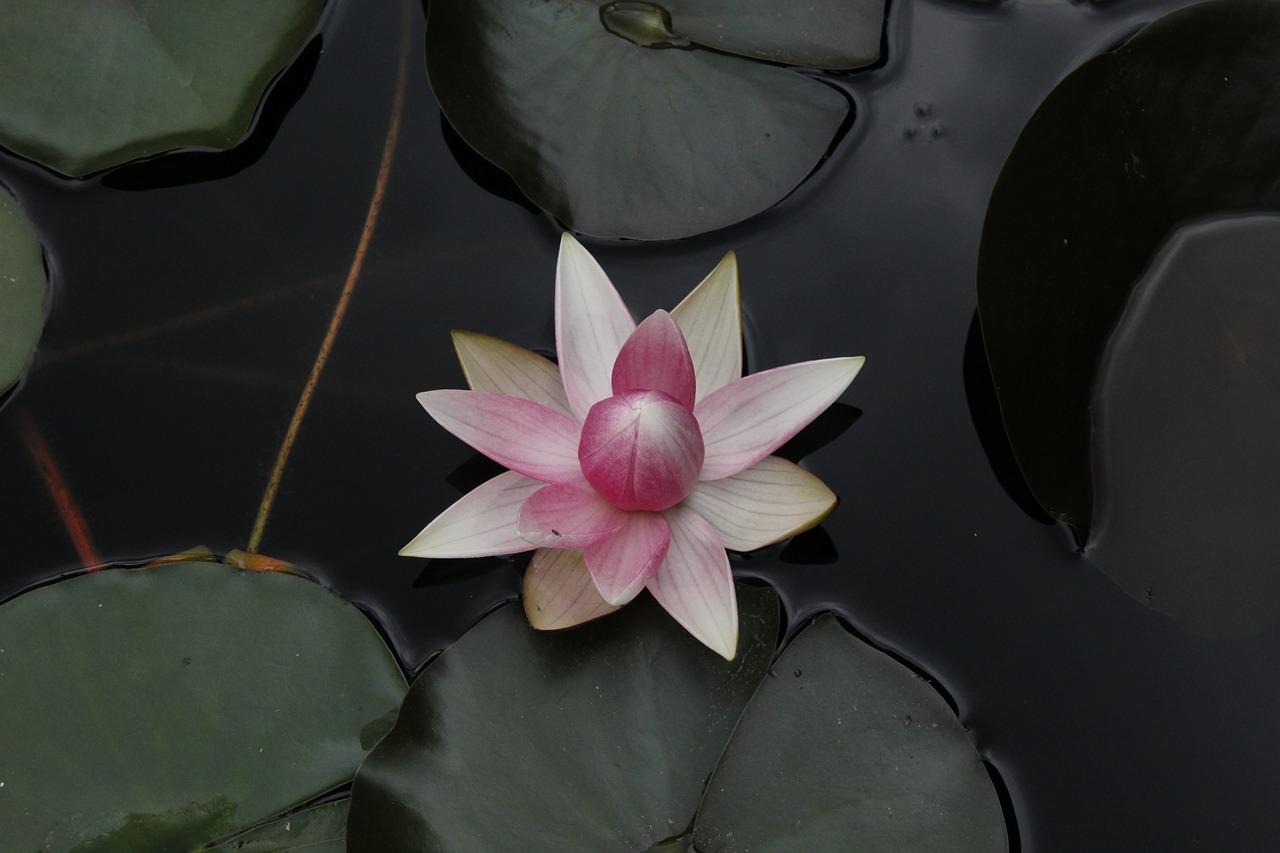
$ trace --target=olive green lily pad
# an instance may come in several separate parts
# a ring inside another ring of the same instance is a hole
[[[267,85],[293,60],[313,30],[325,0],[222,0],[216,3],[174,3],[161,0],[0,0],[0,145],[66,175],[79,176],[176,148],[194,146],[221,149],[233,147],[246,135]]]
[[[405,690],[403,675],[375,628],[356,608],[301,577],[196,563],[179,563],[136,570],[115,570],[84,575],[24,594],[0,606],[0,820],[8,849],[92,853],[145,850],[194,851],[346,783],[371,745],[386,731]]]
[[[0,395],[12,387],[27,364],[40,336],[45,320],[48,284],[39,240],[33,227],[13,197],[0,187]]]
[[[431,851],[623,850],[676,851],[906,850],[1001,851],[1008,849],[1003,814],[994,787],[971,741],[942,698],[909,669],[860,642],[828,616],[803,631],[771,669],[767,669],[777,630],[777,597],[767,590],[738,586],[743,641],[734,663],[709,654],[649,601],[634,604],[608,619],[556,635],[538,634],[526,625],[518,607],[505,607],[482,622],[428,667],[413,685],[394,728],[362,764],[354,786],[347,841],[351,853]]]
[[[345,853],[345,836],[349,799],[344,799],[301,810],[269,822],[217,845],[215,851],[246,853],[291,853],[296,850],[311,853]]]
[[[1280,48],[1280,5],[1270,0],[1213,0],[1179,9],[1149,25],[1123,45],[1086,62],[1055,87],[1025,127],[1002,170],[990,202],[979,255],[978,298],[984,340],[1010,441],[1033,493],[1049,513],[1074,527],[1081,542],[1087,541],[1093,517],[1089,404],[1104,350],[1138,278],[1176,225],[1216,214],[1280,208]]]
[[[836,69],[858,67],[877,60],[884,14],[884,0],[827,0],[798,7],[773,0],[677,0],[664,7],[652,3],[587,0],[455,0],[431,4],[427,32],[427,67],[432,87],[448,120],[473,149],[511,175],[530,199],[572,228],[591,235],[670,240],[727,226],[766,209],[792,191],[818,164],[849,112],[849,101],[834,88],[791,70],[759,60]]]

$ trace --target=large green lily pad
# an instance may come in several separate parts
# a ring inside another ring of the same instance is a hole
[[[346,783],[373,742],[387,729],[405,690],[403,675],[375,628],[356,608],[303,578],[199,563],[181,563],[138,570],[114,570],[81,576],[27,593],[0,606],[0,818],[6,849],[29,851],[193,851]]]
[[[1275,382],[1280,329],[1275,319],[1276,238],[1229,217],[1280,206],[1280,4],[1267,0],[1210,0],[1162,17],[1121,46],[1086,63],[1061,82],[1026,125],[997,182],[984,228],[978,274],[981,326],[1011,445],[1033,492],[1049,512],[1072,526],[1090,558],[1132,596],[1202,634],[1235,634],[1256,630],[1280,613],[1280,575],[1275,571],[1277,504]],[[1175,230],[1198,221],[1195,233]]]
[[[215,3],[178,3],[161,0],[0,0],[0,145],[66,175],[79,176],[179,147],[194,146],[223,149],[236,145],[248,131],[265,88],[298,53],[317,22],[325,0],[221,0]]]
[[[978,267],[978,299],[984,340],[1012,447],[1035,495],[1048,512],[1074,527],[1081,542],[1087,541],[1093,516],[1089,403],[1103,352],[1138,278],[1177,224],[1220,213],[1280,207],[1280,46],[1280,5],[1270,0],[1213,0],[1176,11],[1149,25],[1123,45],[1085,63],[1055,87],[1025,127],[996,182],[985,224]]]
[[[362,765],[353,789],[347,844],[352,853],[414,851],[643,850],[658,851],[809,850],[892,850],[1004,851],[1007,847],[1001,805],[973,745],[940,696],[907,668],[859,642],[828,616],[801,633],[771,671],[767,666],[777,635],[777,597],[767,590],[738,586],[743,638],[736,661],[726,663],[693,640],[650,601],[637,602],[610,619],[558,634],[539,634],[528,627],[518,607],[507,606],[484,620],[429,666],[412,686],[395,727]]]
[[[0,187],[0,395],[8,390],[17,380],[28,362],[42,331],[45,319],[48,286],[40,243],[35,231],[16,201],[8,192]]]
[[[825,0],[798,6],[775,0],[678,0],[665,4],[585,0],[449,0],[431,4],[427,33],[427,67],[433,89],[447,118],[471,147],[511,175],[530,199],[576,230],[600,236],[669,239],[716,229],[749,217],[782,199],[814,169],[848,114],[849,101],[835,89],[802,74],[758,60],[826,68],[855,68],[877,60],[884,14],[884,0]]]

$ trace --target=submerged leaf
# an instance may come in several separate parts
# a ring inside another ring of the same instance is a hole
[[[404,676],[376,630],[356,608],[309,581],[278,573],[240,571],[226,566],[185,562],[136,570],[112,570],[81,576],[24,594],[0,606],[0,750],[3,760],[0,821],[8,849],[56,851],[137,850],[192,851],[343,784],[388,724],[404,692]]]
[[[48,284],[46,278],[40,243],[35,231],[16,201],[8,192],[0,187],[0,396],[9,389],[18,379],[31,356],[44,325]]]
[[[294,59],[314,27],[325,0],[223,0],[217,3],[173,3],[142,0],[103,3],[98,0],[4,0],[0,8],[0,145],[66,175],[79,176],[179,147],[232,148],[246,135],[266,86]]]
[[[882,0],[807,3],[800,10],[769,0],[655,3],[590,0],[456,0],[431,5],[427,37],[427,65],[432,87],[449,122],[476,151],[509,173],[533,201],[574,229],[596,235],[670,240],[723,227],[758,213],[783,198],[816,167],[848,113],[849,101],[836,89],[792,71],[759,60],[832,68],[860,67],[878,58],[884,6]]]

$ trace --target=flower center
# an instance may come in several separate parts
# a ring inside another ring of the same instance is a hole
[[[578,452],[583,474],[596,491],[620,509],[658,511],[675,505],[692,491],[702,467],[705,449],[698,423],[690,411],[667,394],[659,391],[629,391],[600,401],[591,408],[583,424]]]

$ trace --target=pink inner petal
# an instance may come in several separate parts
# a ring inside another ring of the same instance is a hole
[[[667,312],[659,310],[642,322],[623,345],[614,364],[612,374],[612,390],[615,395],[631,391],[661,391],[692,411],[696,392],[695,373],[688,346],[678,325]]]
[[[635,597],[658,569],[667,553],[671,535],[667,522],[659,514],[644,512],[628,513],[627,523],[615,534],[585,549],[585,558],[592,577],[602,597],[610,604],[623,605]]]
[[[535,546],[553,548],[582,548],[600,541],[618,532],[627,521],[627,513],[617,508],[600,496],[588,485],[553,485],[544,488],[532,494],[519,510],[516,531],[521,539]]]
[[[496,393],[454,390],[438,390],[419,393],[416,397],[430,415],[453,434],[477,450],[505,467],[542,481],[552,483],[581,483],[583,478],[577,456],[580,428],[573,419],[532,401]]]

